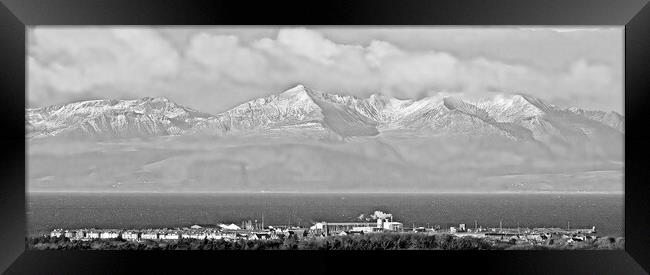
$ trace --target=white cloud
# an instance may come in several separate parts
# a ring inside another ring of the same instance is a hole
[[[367,53],[366,51],[365,57],[371,66],[375,67],[379,67],[382,65],[381,61],[385,58],[391,56],[402,56],[403,52],[400,49],[389,43],[384,41],[373,40],[367,48]]]
[[[80,94],[99,89],[105,92],[114,89],[133,97],[166,95],[181,103],[210,112],[219,112],[252,98],[279,92],[300,82],[313,88],[333,92],[344,92],[360,96],[378,92],[403,98],[415,98],[434,95],[441,91],[474,95],[486,95],[490,92],[525,92],[542,98],[549,102],[619,110],[623,99],[615,93],[622,92],[622,74],[609,64],[601,62],[592,62],[585,58],[562,59],[561,70],[548,69],[491,58],[500,55],[498,47],[485,47],[486,55],[469,57],[433,48],[421,50],[407,49],[390,41],[390,35],[379,35],[366,43],[337,43],[318,29],[293,28],[283,29],[270,36],[268,31],[262,32],[256,40],[247,34],[245,42],[235,33],[183,30],[183,38],[171,43],[166,37],[174,34],[173,30],[166,30],[164,37],[152,29],[142,28],[35,28],[29,46],[29,99],[39,104],[59,103],[73,94]],[[517,30],[507,29],[502,35],[504,40]],[[533,38],[537,32],[521,30]],[[529,55],[531,59],[546,57]],[[607,48],[590,49],[602,52]],[[499,33],[492,28],[489,33]]]
[[[180,59],[178,53],[152,30],[146,29],[119,28],[103,29],[84,29],[66,28],[60,29],[38,28],[33,31],[33,39],[30,44],[28,63],[29,69],[29,75],[30,91],[37,89],[49,89],[63,94],[76,93],[83,93],[99,87],[112,86],[124,89],[143,88],[158,78],[173,76],[178,72]],[[38,96],[44,94],[36,91],[29,94],[30,100],[39,101]]]
[[[284,29],[279,31],[276,40],[264,40],[261,45],[263,47],[283,47],[289,52],[297,55],[306,57],[312,60],[326,64],[330,64],[334,61],[332,59],[341,53],[343,47],[334,43],[331,41],[324,38],[320,33],[302,28],[298,28],[296,29]]]
[[[267,60],[260,54],[248,48],[241,46],[237,37],[230,35],[213,35],[202,33],[192,38],[186,53],[189,60],[196,62],[204,66],[207,70],[208,75],[212,77],[225,76],[230,77],[241,82],[255,82],[262,73],[266,70]]]

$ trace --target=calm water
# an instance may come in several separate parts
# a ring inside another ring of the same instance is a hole
[[[589,228],[594,224],[600,234],[623,236],[623,217],[624,195],[578,194],[564,195],[548,194],[335,194],[55,194],[33,193],[28,195],[28,234],[38,234],[54,228],[77,228],[86,227],[109,228],[135,228],[188,226],[193,224],[240,223],[244,219],[261,220],[263,215],[266,225],[308,224],[318,221],[355,221],[359,215],[379,210],[393,214],[395,220],[403,223],[410,228],[414,222],[417,226],[438,225],[445,227],[466,223],[468,227],[473,227],[475,219],[479,225],[497,227],[501,219],[504,227],[526,226],[531,227],[566,227],[568,221],[572,228]]]

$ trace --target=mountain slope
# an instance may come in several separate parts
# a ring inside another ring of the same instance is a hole
[[[614,112],[586,111],[576,108],[562,109],[546,104],[540,99],[525,95],[498,95],[490,99],[471,102],[452,97],[437,96],[414,100],[401,100],[377,94],[364,98],[323,93],[299,85],[284,92],[251,100],[217,115],[202,113],[174,103],[165,98],[146,98],[135,100],[95,100],[26,110],[26,128],[28,137],[60,136],[68,137],[75,136],[109,138],[148,136],[181,135],[201,133],[218,136],[243,134],[262,135],[300,135],[310,137],[327,138],[334,135],[344,139],[348,137],[375,136],[387,131],[403,131],[416,133],[421,136],[434,135],[499,135],[522,141],[534,140],[555,146],[569,147],[597,141],[620,138],[624,131],[624,117]]]
[[[442,95],[415,100],[402,100],[378,94],[366,98],[317,92],[299,85],[284,92],[248,101],[222,113],[214,115],[200,112],[176,104],[164,98],[146,98],[135,100],[95,100],[26,110],[26,129],[28,138],[28,174],[30,190],[127,191],[340,191],[501,191],[608,191],[620,191],[623,163],[624,117],[613,112],[587,111],[576,108],[562,109],[526,95],[500,95],[484,100],[470,100]],[[74,136],[101,138],[101,142],[91,139],[73,139]],[[131,139],[125,137],[152,137],[145,139]]]
[[[342,137],[375,135],[379,132],[373,127],[373,122],[369,120],[356,109],[345,105],[353,97],[337,97],[310,90],[301,85],[299,85],[282,93],[249,101],[216,116],[216,120],[230,131],[263,130],[291,127],[299,127],[323,131],[330,131]]]
[[[109,138],[145,136],[175,135],[180,134],[185,130],[206,124],[211,115],[178,105],[163,97],[158,98],[145,98],[134,100],[94,100],[25,110],[28,122],[28,137],[54,136],[73,137],[86,137]]]

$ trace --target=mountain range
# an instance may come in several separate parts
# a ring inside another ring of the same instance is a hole
[[[498,95],[480,101],[441,95],[415,100],[403,100],[377,94],[364,98],[320,92],[299,85],[281,93],[251,100],[219,114],[210,114],[177,104],[163,97],[128,100],[92,100],[26,110],[26,135],[29,141],[29,169],[30,187],[36,190],[215,191],[291,191],[374,190],[397,191],[411,190],[452,191],[621,191],[624,117],[616,112],[584,110],[576,107],[560,108],[526,94]]]
[[[317,92],[300,85],[281,93],[251,100],[220,114],[213,115],[179,105],[164,97],[153,98],[149,97],[135,100],[93,100],[26,110],[27,137],[46,137],[51,136],[113,138],[124,137],[179,135],[210,131],[217,135],[235,134],[239,132],[304,129],[331,132],[342,138],[358,136],[374,136],[385,131],[405,130],[434,133],[459,133],[494,132],[519,140],[543,140],[552,136],[567,140],[576,135],[588,136],[610,132],[624,133],[624,117],[616,112],[588,111],[574,107],[562,109],[546,104],[539,99],[525,95],[499,95],[489,100],[478,102],[469,102],[453,97],[430,97],[418,100],[402,100],[377,94],[362,98]]]

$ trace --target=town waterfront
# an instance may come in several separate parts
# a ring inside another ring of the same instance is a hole
[[[239,223],[246,220],[257,220],[268,225],[288,225],[308,227],[319,221],[358,222],[361,214],[367,215],[377,209],[389,213],[406,226],[427,227],[439,226],[445,228],[464,223],[468,226],[499,227],[501,222],[503,227],[553,227],[590,228],[595,225],[599,235],[624,236],[623,217],[624,196],[620,194],[306,194],[302,193],[204,194],[151,194],[131,193],[127,194],[65,193],[28,193],[28,235],[44,234],[55,228],[168,228],[188,226],[193,224],[212,225],[220,223]]]

